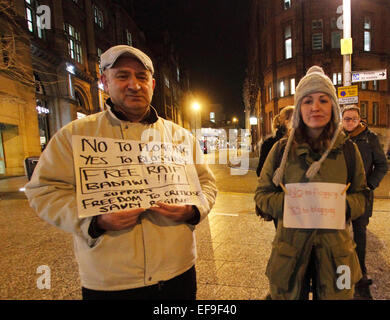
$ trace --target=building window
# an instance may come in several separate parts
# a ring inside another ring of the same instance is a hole
[[[272,130],[273,125],[272,127],[273,119],[273,112],[271,112],[273,111],[269,112],[269,132],[273,131]]]
[[[374,91],[378,91],[379,90],[378,81],[379,80],[373,80],[373,89]]]
[[[210,112],[210,121],[215,123],[215,113],[214,112]]]
[[[99,74],[102,75],[102,73],[103,73],[101,68],[100,66],[100,62],[101,56],[103,52],[101,48],[97,48],[98,63],[99,65]]]
[[[272,87],[271,83],[268,87],[268,101],[271,101],[272,99]]]
[[[180,82],[180,70],[178,66],[176,68],[176,72],[177,82]]]
[[[284,97],[285,95],[285,85],[283,80],[281,81],[280,81],[279,85],[280,97]]]
[[[315,50],[322,50],[323,48],[323,35],[322,31],[323,25],[321,18],[320,20],[312,20],[312,32],[313,30],[312,37],[312,49]]]
[[[96,24],[101,28],[103,29],[104,27],[104,22],[103,13],[101,9],[100,9],[95,5],[93,5],[94,19],[95,24]]]
[[[360,111],[362,120],[363,119],[367,119],[367,108],[368,102],[364,101],[361,101],[360,106]]]
[[[361,84],[361,89],[363,90],[367,90],[367,82],[366,81],[362,81]]]
[[[312,20],[312,30],[322,30],[323,26],[322,19],[318,19],[320,20]]]
[[[292,40],[291,29],[291,25],[289,25],[285,27],[284,33],[285,55],[285,59],[289,59],[292,58]]]
[[[340,41],[342,37],[342,31],[340,31],[337,27],[337,18],[333,18],[335,17],[331,18],[331,48],[334,49],[339,49],[340,47]]]
[[[84,1],[80,0],[72,0],[72,2],[78,6],[78,7],[82,9],[83,7],[84,9]]]
[[[170,88],[170,84],[169,80],[165,74],[164,76],[164,82],[166,86],[166,87]]]
[[[126,32],[126,41],[127,45],[132,46],[133,46],[132,35],[127,29]]]
[[[369,17],[365,17],[364,20],[364,51],[368,52],[371,51],[371,20]]]
[[[333,73],[332,77],[333,79],[333,85],[341,85],[342,83],[342,73]]]
[[[390,125],[390,105],[386,105],[386,114],[387,112],[386,123],[387,127],[389,127]]]
[[[295,94],[295,78],[291,78],[290,81],[290,94],[293,95]]]
[[[373,102],[372,123],[373,125],[377,125],[378,123],[378,117],[379,107],[377,102]]]
[[[312,49],[315,50],[322,50],[323,48],[323,34],[321,33],[313,33],[312,36]]]
[[[340,41],[342,37],[341,36],[341,32],[339,31],[332,31],[331,34],[331,47],[334,49],[339,49],[340,47]]]
[[[35,0],[25,0],[26,12],[26,17],[28,30],[32,33],[36,34],[40,39],[44,38],[43,30],[41,27],[41,21],[39,17],[36,14],[37,7],[39,6],[38,2]]]
[[[80,34],[72,25],[65,23],[64,25],[64,29],[68,37],[68,44],[69,56],[74,60],[80,63],[82,63],[82,51]]]
[[[283,0],[284,10],[289,10],[287,9],[291,8],[291,0]]]

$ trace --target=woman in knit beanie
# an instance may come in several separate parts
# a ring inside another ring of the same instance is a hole
[[[294,100],[295,107],[292,119],[292,127],[287,138],[281,140],[275,144],[266,160],[259,178],[255,198],[256,204],[260,210],[268,213],[279,220],[271,255],[266,272],[270,282],[270,292],[272,299],[307,299],[309,290],[308,279],[311,277],[314,284],[313,297],[317,299],[353,299],[353,285],[362,277],[355,249],[355,245],[348,229],[348,222],[363,214],[365,201],[363,192],[365,188],[364,170],[361,158],[356,146],[352,146],[355,160],[355,171],[346,196],[346,212],[337,212],[338,216],[345,215],[346,224],[344,229],[328,229],[309,227],[289,227],[283,222],[286,185],[294,183],[329,183],[330,191],[334,184],[347,184],[348,177],[346,161],[344,155],[344,145],[347,139],[340,124],[340,110],[335,89],[330,79],[324,73],[321,67],[313,66],[300,81],[296,89]],[[349,267],[348,285],[340,286],[338,269],[341,265]],[[277,169],[275,162],[280,152],[284,153]]]

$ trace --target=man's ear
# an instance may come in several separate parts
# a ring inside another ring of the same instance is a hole
[[[108,86],[108,78],[106,74],[107,71],[104,71],[101,76],[100,79],[100,80],[102,83],[104,87],[104,90],[108,93],[109,93]]]
[[[153,87],[153,91],[155,88],[156,82],[155,78],[152,78]]]

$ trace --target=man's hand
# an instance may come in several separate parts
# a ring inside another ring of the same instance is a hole
[[[134,226],[137,222],[138,218],[141,213],[146,210],[142,208],[137,209],[133,209],[106,214],[98,216],[97,223],[98,227],[104,230],[114,231],[118,231],[130,228]]]
[[[157,206],[149,208],[152,210],[176,222],[184,222],[190,219],[194,216],[195,212],[192,206],[193,205],[182,205],[168,204],[161,202],[156,202]]]

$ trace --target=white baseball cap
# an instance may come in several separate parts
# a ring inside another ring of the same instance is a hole
[[[138,49],[134,47],[126,45],[118,45],[112,47],[106,51],[101,55],[101,59],[100,64],[102,71],[112,68],[119,57],[123,55],[132,57],[136,59],[143,64],[144,67],[151,72],[152,76],[154,73],[154,69],[153,64],[150,58],[145,53]]]

